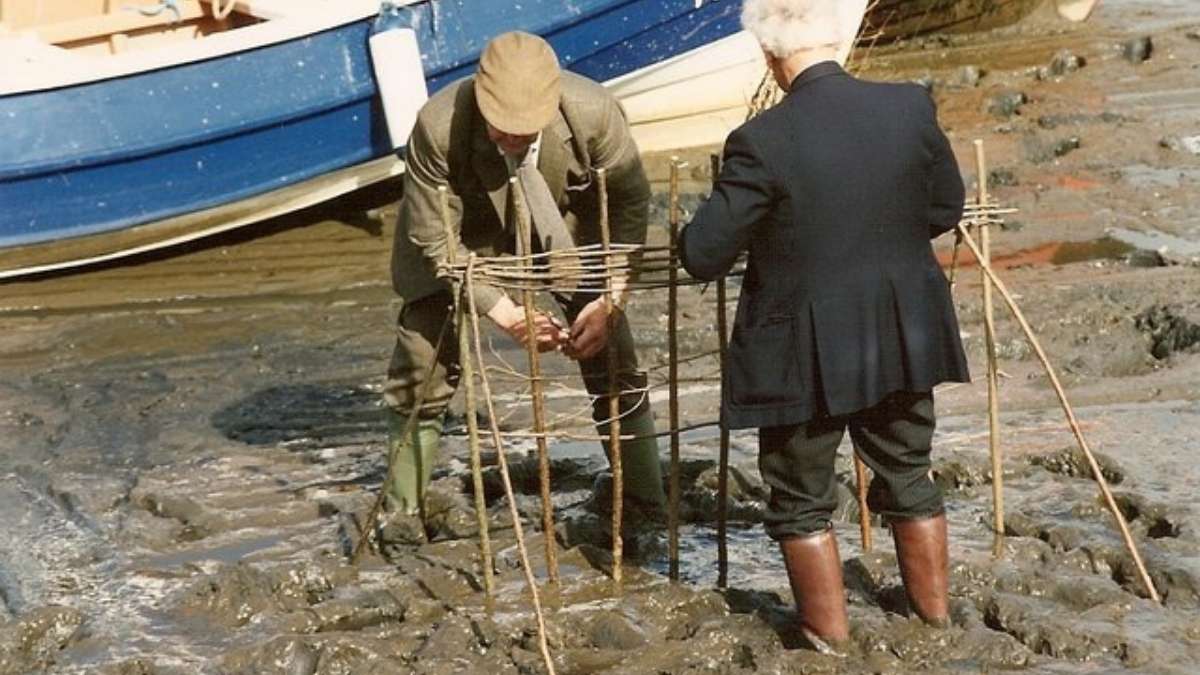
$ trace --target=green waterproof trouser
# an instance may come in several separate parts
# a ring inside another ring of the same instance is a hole
[[[417,416],[422,420],[440,422],[457,388],[460,378],[458,338],[453,326],[447,327],[438,350],[435,345],[454,307],[449,291],[404,303],[399,313],[396,332],[397,336],[384,388],[385,403],[401,421],[407,419],[427,383],[426,377],[433,378]],[[660,504],[664,501],[657,442],[653,437],[621,443],[626,494],[651,504]],[[647,377],[639,371],[632,335],[626,317],[620,313],[616,332],[609,338],[616,341],[618,356],[618,387],[622,392],[645,391]],[[603,351],[595,357],[578,362],[585,387],[594,398],[593,417],[601,434],[607,433],[607,425],[602,423],[609,418],[607,354]],[[654,426],[648,398],[639,393],[626,393],[619,398],[622,421],[622,435],[650,436]],[[586,304],[588,297],[561,304],[567,318],[572,321]],[[409,443],[412,453],[424,452],[428,441]],[[418,459],[414,455],[409,464],[431,464]],[[423,492],[423,483],[418,480],[413,486]],[[402,430],[402,426],[393,433],[394,438]],[[406,467],[401,463],[394,474]],[[431,430],[435,425],[428,424],[423,427]]]

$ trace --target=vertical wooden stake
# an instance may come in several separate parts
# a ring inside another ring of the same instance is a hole
[[[668,537],[669,579],[676,582],[679,578],[679,509],[680,487],[679,475],[680,453],[678,383],[678,265],[672,264],[669,269],[668,304],[669,400],[670,456],[668,488]],[[678,158],[673,156],[670,165],[669,192],[669,239],[671,250],[675,251],[678,245],[679,227],[679,177],[681,165]]]
[[[1133,559],[1141,580],[1150,598],[1156,602],[1162,601],[1149,576],[1139,551],[1133,539],[1124,516],[1117,505],[1101,469],[1084,436],[1056,373],[1036,336],[1010,293],[991,267],[963,225],[959,224],[958,229],[963,235],[964,242],[980,262],[982,268],[1020,326],[1042,365],[1058,398],[1070,428],[1081,450],[1087,458],[1094,479],[1098,484],[1106,504],[1117,522],[1124,542]]]
[[[458,338],[460,368],[465,388],[467,422],[475,507],[479,531],[481,562],[486,596],[491,599],[494,593],[493,562],[483,487],[481,454],[480,450],[474,375],[471,360],[468,327],[466,320],[467,304],[463,296],[465,284],[456,281],[453,285],[455,312],[455,322]],[[440,212],[446,237],[447,261],[453,266],[457,261],[458,240],[452,224],[449,208],[449,192],[445,186],[438,186]],[[468,266],[467,275],[472,273],[473,257]]]
[[[394,477],[397,463],[395,447],[389,447],[387,455],[387,469],[378,494],[362,525],[360,537],[351,554],[351,564],[356,566],[375,533],[375,525],[378,520],[386,498],[386,486],[390,485]],[[409,440],[416,428],[420,410],[432,391],[435,380],[433,376],[437,366],[436,359],[430,365],[424,376],[425,385],[421,388],[404,425],[400,438]],[[440,353],[451,325],[453,317],[447,315],[434,346],[434,354]]]
[[[871,527],[871,513],[867,502],[868,484],[867,468],[860,456],[856,447],[852,445],[852,453],[857,485],[857,498],[859,509],[860,528],[862,548],[864,552],[870,552],[873,548],[873,533]]]
[[[536,344],[534,294],[532,290],[526,289],[521,292],[528,338],[526,346],[530,372],[531,391],[539,466],[539,473],[542,509],[542,520],[548,578],[551,583],[558,583],[558,574],[554,511],[551,492],[549,455],[546,435],[546,417],[544,405],[544,386],[541,373],[540,355]],[[517,224],[519,253],[524,259],[523,267],[528,272],[532,272],[533,266],[532,228],[522,189],[516,177],[510,177],[509,184],[514,213]]]
[[[608,325],[610,338],[606,344],[609,415],[610,461],[613,476],[612,491],[613,496],[612,517],[612,579],[619,587],[623,580],[623,545],[622,532],[623,510],[623,473],[621,450],[620,392],[618,382],[619,356],[616,341],[610,337],[615,333],[618,320],[612,275],[605,276],[605,292],[609,306]],[[599,196],[599,217],[605,268],[611,269],[611,237],[606,170],[602,168],[596,170],[597,189]]]
[[[993,288],[986,271],[981,271],[987,363],[989,446],[993,479],[994,535],[998,540],[1004,536],[1005,528],[1004,520],[1003,461],[999,438],[998,366],[996,357]],[[978,202],[983,209],[988,201],[987,172],[983,141],[978,139],[974,141],[978,188]],[[981,270],[984,264],[990,265],[990,225],[985,221],[981,221],[980,228]]]
[[[727,535],[728,505],[728,485],[730,438],[729,430],[723,423],[720,428],[717,531],[718,545],[718,588],[726,588],[728,581],[728,558]],[[725,372],[729,337],[727,325],[727,293],[726,278],[723,276],[716,281],[717,307],[717,321],[720,369],[722,374]],[[721,168],[720,156],[714,153],[710,155],[710,164],[714,188]]]
[[[538,626],[539,646],[548,674],[555,675],[554,663],[548,645],[546,624],[538,590],[527,550],[519,511],[517,506],[501,435],[486,370],[482,365],[483,356],[477,310],[474,299],[473,277],[475,256],[471,253],[465,282],[468,313],[477,361],[480,365],[479,374],[490,424],[492,440],[497,453],[497,460],[509,507],[522,566],[533,605]],[[461,329],[466,332],[466,325]]]
[[[950,269],[949,274],[949,284],[952,294],[956,284],[956,279],[960,252],[962,241],[961,236],[956,232],[956,237],[954,242]]]

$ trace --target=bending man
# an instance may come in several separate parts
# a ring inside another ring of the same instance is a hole
[[[485,257],[512,254],[516,249],[516,210],[532,218],[535,253],[600,243],[599,202],[593,169],[606,168],[613,242],[639,244],[645,242],[650,192],[640,158],[619,104],[603,87],[583,77],[561,71],[554,50],[538,36],[516,32],[498,36],[484,49],[476,75],[450,84],[432,97],[420,112],[407,148],[404,189],[392,256],[393,287],[403,301],[384,394],[391,420],[390,445],[397,459],[393,482],[386,487],[388,508],[399,518],[419,515],[439,443],[444,412],[459,383],[458,344],[452,325],[436,351],[437,338],[451,313],[452,299],[447,282],[436,277],[436,266],[448,256],[437,188],[448,188],[451,224],[459,243],[458,261],[473,252]],[[647,378],[639,373],[632,337],[625,316],[619,315],[615,334],[609,335],[608,314],[618,312],[598,290],[580,290],[558,300],[571,325],[563,326],[549,314],[538,313],[533,334],[526,333],[525,310],[500,288],[476,283],[474,294],[477,309],[521,345],[533,341],[541,351],[559,350],[579,363],[587,391],[595,398],[593,413],[599,433],[606,434],[608,413],[606,345],[616,339],[619,352],[619,387],[626,392],[644,389]],[[621,396],[622,433],[648,438],[621,443],[629,499],[653,510],[665,502],[652,414],[647,399],[635,393]],[[399,438],[432,367],[432,389],[418,413],[420,422],[412,438]],[[517,177],[522,190],[510,194],[509,177]],[[512,203],[522,193],[525,204]]]

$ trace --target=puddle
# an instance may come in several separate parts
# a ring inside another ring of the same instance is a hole
[[[1155,248],[1138,245],[1114,234],[1094,240],[1077,242],[1064,241],[1048,243],[1031,248],[993,256],[992,268],[1001,269],[1047,265],[1063,265],[1075,263],[1099,261],[1123,261],[1139,250]],[[960,268],[975,267],[977,262],[969,250],[960,249],[958,264]],[[943,251],[938,254],[939,261],[946,269],[951,265],[952,251]]]
[[[1122,260],[1137,249],[1135,246],[1112,237],[1106,237],[1100,239],[1086,242],[1063,242],[1056,245],[1050,258],[1050,264],[1060,265],[1099,260]]]
[[[1177,257],[1192,258],[1200,257],[1200,242],[1185,239],[1157,231],[1144,232],[1122,228],[1110,228],[1108,232],[1110,237],[1133,248],[1172,254]]]

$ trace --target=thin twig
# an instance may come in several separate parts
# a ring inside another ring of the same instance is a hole
[[[494,594],[493,561],[484,490],[474,375],[469,338],[466,322],[467,300],[460,293],[456,304],[459,306],[457,328],[459,334],[460,362],[465,389],[465,413],[467,422],[475,508],[477,517],[480,539],[481,563],[483,570],[485,593],[490,600]],[[468,266],[467,278],[471,278],[471,267]],[[465,292],[465,286],[460,291]]]
[[[992,286],[985,272],[981,272],[987,370],[989,445],[992,473],[993,511],[993,527],[996,538],[1004,537],[1005,523],[1003,483],[1003,462],[999,436],[999,410],[998,371]],[[977,174],[978,204],[988,203],[988,186],[985,153],[982,140],[976,139],[974,145]],[[990,237],[991,225],[979,225],[981,261],[991,265]],[[1000,550],[1000,546],[995,546],[994,550]]]
[[[871,513],[867,499],[868,491],[867,468],[856,447],[852,447],[853,462],[855,470],[857,489],[857,497],[859,509],[859,521],[862,547],[864,552],[870,552],[873,548],[873,535],[871,527]]]
[[[360,538],[351,555],[351,564],[356,565],[374,533],[375,524],[379,517],[386,495],[386,486],[390,485],[394,477],[398,444],[389,448],[386,474],[380,490],[364,523]],[[433,375],[437,365],[436,357],[425,374],[425,383],[418,396],[402,431],[401,442],[410,442],[421,410],[427,397],[432,392],[435,379]],[[440,354],[444,339],[454,318],[448,313],[439,333],[434,350],[434,354]]]
[[[728,512],[728,491],[730,436],[730,431],[725,425],[721,425],[719,441],[718,503],[717,526],[718,552],[718,588],[726,588],[728,581],[728,544],[727,540]],[[721,373],[726,369],[728,348],[727,289],[726,278],[722,276],[716,280],[717,307],[716,316],[718,335],[718,348],[717,353]],[[710,155],[710,165],[714,187],[718,180],[721,166],[720,156],[714,153]],[[677,377],[672,379],[678,381]]]
[[[490,386],[485,370],[480,368],[480,381],[489,417],[494,446],[514,528],[514,532],[523,570],[534,608],[538,629],[539,648],[549,675],[555,675],[554,663],[549,649],[546,624],[540,600],[540,596],[525,543],[523,530],[502,440],[497,424]],[[468,275],[465,282],[469,309],[468,315],[471,325],[478,363],[482,364],[483,358],[478,317],[474,298],[472,277]],[[548,538],[553,536],[553,531],[544,533]]]
[[[492,555],[485,503],[483,493],[482,466],[480,454],[474,383],[470,357],[469,341],[465,326],[466,303],[462,295],[465,285],[456,280],[452,284],[455,318],[455,326],[459,343],[459,362],[465,384],[466,410],[472,478],[475,495],[474,500],[479,531],[481,560],[486,595],[490,600],[493,595],[493,572]],[[451,263],[456,262],[458,245],[449,208],[449,189],[445,186],[438,186],[440,212],[445,238],[447,257]],[[467,277],[471,276],[471,266],[467,265]]]
[[[529,368],[535,431],[539,433],[545,432],[545,411],[541,373],[540,356],[538,350],[533,291],[527,289],[522,292],[522,303],[524,307],[526,334],[526,346]],[[558,571],[554,521],[554,510],[551,492],[549,451],[546,438],[540,435],[536,440],[538,455],[540,488],[542,505],[542,519],[548,575],[551,583],[558,583]],[[532,225],[529,214],[525,209],[525,198],[519,182],[514,176],[509,182],[521,249],[526,265],[531,265],[532,239]]]
[[[678,278],[677,265],[672,265],[669,277],[668,302],[669,416],[671,433],[670,440],[670,456],[668,488],[668,546],[669,580],[679,581],[679,555],[680,439],[677,431],[680,415],[678,395]],[[669,190],[669,232],[671,249],[675,250],[678,246],[680,213],[679,208],[679,184],[681,164],[677,157],[672,157],[670,165]]]
[[[612,578],[619,593],[623,579],[622,566],[623,550],[622,528],[624,479],[621,454],[620,421],[620,400],[617,381],[617,372],[619,365],[618,347],[614,338],[618,320],[613,279],[609,277],[604,281],[608,305],[608,341],[606,345],[609,416],[608,428],[609,434],[610,461],[612,472]],[[609,218],[606,169],[596,169],[596,181],[599,198],[599,220],[603,250],[607,253],[612,247]]]
[[[1070,427],[1081,449],[1084,453],[1108,507],[1116,520],[1125,544],[1133,559],[1142,582],[1150,598],[1156,602],[1162,601],[1149,576],[1123,515],[1115,502],[1103,473],[1084,436],[1056,373],[1025,317],[1006,287],[996,274],[989,263],[984,262],[981,251],[962,223],[957,226],[963,234],[964,242],[980,262],[980,266],[1003,299],[1022,329],[1042,364],[1063,409]]]

